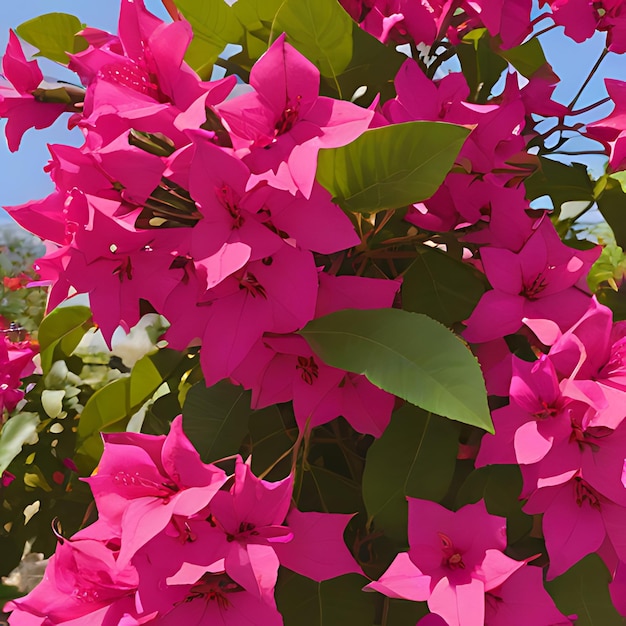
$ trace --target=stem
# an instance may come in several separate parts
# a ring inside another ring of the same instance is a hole
[[[607,96],[607,97],[600,100],[592,104],[585,107],[569,113],[569,116],[573,116],[581,114],[593,110],[593,109],[611,101],[611,98]]]
[[[386,626],[388,618],[390,601],[388,597],[385,597],[384,600],[383,608],[383,612],[381,622],[381,626]]]
[[[182,17],[176,6],[174,0],[162,0],[163,5],[174,22],[175,21],[181,21]]]
[[[427,74],[429,78],[433,78],[436,72],[443,63],[451,58],[456,55],[456,47],[452,47],[447,49],[442,53],[438,55],[434,61],[428,66],[428,70]]]
[[[550,26],[546,27],[543,29],[532,35],[529,40],[537,38],[546,33],[552,30],[558,26],[555,24],[551,24]]]
[[[279,463],[290,455],[296,446],[297,442],[287,450],[277,459],[263,472],[257,477],[260,479],[264,479]]]
[[[568,106],[569,109],[571,110],[578,100],[599,68],[604,59],[608,53],[608,49],[604,48],[599,57],[575,96]]]
[[[551,151],[552,154],[572,156],[591,155],[606,155],[606,152],[602,150],[576,151],[558,150],[560,151]]]
[[[530,26],[533,28],[542,21],[548,18],[552,17],[552,13],[550,13],[546,12],[539,15],[531,21]]]

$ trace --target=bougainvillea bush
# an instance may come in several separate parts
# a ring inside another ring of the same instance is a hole
[[[40,284],[49,285],[47,313],[38,330],[39,347],[7,344],[0,350],[3,414],[0,435],[0,573],[7,574],[29,549],[51,557],[42,584],[4,606],[12,626],[102,624],[450,626],[609,626],[626,623],[626,297],[621,287],[626,267],[626,82],[606,80],[608,98],[576,107],[605,56],[626,53],[626,5],[622,2],[457,0],[453,2],[384,0],[162,0],[171,20],[156,18],[140,0],[121,0],[118,34],[107,33],[66,14],[50,13],[15,28],[3,58],[0,109],[10,150],[18,150],[24,133],[62,121],[85,137],[82,146],[51,145],[47,170],[55,186],[49,197],[7,209],[17,222],[46,242],[46,253],[34,263]],[[579,43],[599,32],[606,47],[569,104],[551,98],[559,79],[542,52],[542,35],[550,29]],[[22,41],[76,74],[74,82],[45,83],[37,61],[26,58]],[[605,172],[594,178],[573,155],[605,154]]]

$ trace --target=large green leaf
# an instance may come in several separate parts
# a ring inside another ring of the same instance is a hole
[[[380,439],[376,440],[368,451],[363,481],[363,496],[369,517],[375,520],[377,528],[384,531],[387,536],[400,541],[406,540],[407,516],[406,496],[439,501],[446,495],[454,473],[458,448],[459,429],[457,424],[408,404],[393,413],[390,423]]]
[[[239,43],[243,46],[244,52],[236,57],[238,59],[247,58],[246,62],[241,64],[249,71],[253,61],[259,58],[268,48],[274,34],[273,27],[275,16],[284,0],[238,0],[233,6],[233,11],[243,28],[243,36]]]
[[[598,555],[591,553],[565,573],[554,580],[546,582],[546,588],[555,601],[559,610],[566,615],[577,614],[576,626],[620,626],[626,624],[626,619],[619,615],[613,606],[609,593],[608,587],[611,577],[606,567]]]
[[[333,196],[334,200],[346,210],[364,213],[402,207],[428,198],[434,194],[453,165],[454,161],[470,130],[463,127],[441,122],[409,122],[368,130],[347,146],[319,151],[317,179]]]
[[[578,163],[568,165],[543,157],[538,157],[539,167],[525,182],[526,192],[527,197],[531,200],[547,195],[552,199],[555,215],[559,215],[563,203],[570,201],[593,201],[593,188],[585,165]]]
[[[617,245],[626,250],[626,194],[623,189],[620,181],[610,177],[605,177],[598,182],[598,186],[601,190],[597,195],[597,205],[604,218],[612,229]]]
[[[103,449],[99,433],[131,416],[130,403],[130,379],[125,377],[116,380],[96,391],[87,402],[80,416],[78,425],[79,449],[93,459],[97,461]]]
[[[317,66],[323,76],[329,77],[336,86],[335,77],[346,69],[352,58],[353,44],[352,40],[353,22],[336,0],[239,0],[233,6],[233,11],[244,30],[244,36],[240,39],[246,55],[234,57],[235,62],[246,57],[251,61],[259,58],[274,39],[284,31],[287,35],[287,40],[312,62]],[[249,70],[248,63],[243,63],[244,68]]]
[[[463,342],[444,326],[426,316],[395,309],[357,310],[347,309],[312,321],[300,332],[323,361],[334,367],[365,375],[373,384],[426,410],[461,422],[478,426],[494,432],[487,404],[485,386],[478,362]]]
[[[470,100],[479,103],[485,103],[489,97],[493,87],[508,66],[507,61],[497,54],[492,47],[492,39],[485,28],[472,30],[456,48],[458,57],[462,67],[463,73],[470,89]]]
[[[288,41],[317,66],[323,76],[334,77],[342,73],[351,61],[353,46],[352,36],[353,22],[337,0],[285,0],[281,5],[276,15],[275,30],[276,36],[284,31],[288,36]]]
[[[237,452],[248,431],[248,421],[253,412],[250,406],[251,393],[224,380],[211,387],[207,388],[203,381],[195,385],[188,391],[183,407],[183,424],[185,432],[198,451],[205,462],[213,462],[220,458]]]
[[[474,268],[437,249],[422,245],[419,249],[420,254],[405,273],[402,288],[402,303],[405,310],[425,314],[449,326],[468,318],[477,304],[485,290],[486,286],[483,278]]]
[[[103,449],[100,432],[123,430],[130,419],[154,394],[185,356],[172,350],[165,350],[155,354],[145,356],[136,363],[129,377],[120,378],[97,390],[88,400],[80,416],[78,427],[79,450],[94,460],[98,461]]]
[[[395,97],[394,78],[406,57],[390,46],[385,46],[374,37],[354,23],[352,34],[354,48],[352,58],[349,64],[342,73],[335,78],[322,78],[321,94],[346,99],[350,99],[359,88],[366,86],[367,90],[356,102],[362,106],[369,106],[379,94],[381,104]]]
[[[43,319],[39,329],[38,339],[40,346],[42,372],[47,373],[55,360],[64,356],[69,356],[79,343],[86,332],[93,324],[90,308],[82,306],[69,306],[65,307],[58,307]]]
[[[375,594],[368,594],[361,591],[368,581],[359,575],[347,575],[319,583],[286,570],[282,570],[276,594],[277,607],[283,617],[285,626],[345,626],[349,624],[368,626],[374,623],[374,604]]]
[[[37,56],[42,56],[63,64],[69,63],[68,53],[75,53],[85,50],[88,45],[84,37],[76,34],[85,27],[76,16],[56,12],[41,15],[25,22],[16,28],[17,34],[23,39],[40,50]]]
[[[548,65],[547,69],[547,61],[543,49],[538,38],[533,38],[523,44],[506,50],[499,50],[498,53],[512,65],[524,76],[528,78],[532,77],[539,69],[546,68],[549,72],[551,69]],[[555,83],[558,79],[555,76]]]
[[[4,472],[12,461],[20,452],[24,444],[33,437],[40,422],[39,416],[34,413],[23,412],[13,416],[6,421],[0,432],[0,475]]]
[[[243,31],[231,7],[223,0],[175,0],[177,6],[191,25],[194,33],[194,37],[187,51],[185,59],[193,69],[204,78],[209,78],[213,64],[228,43],[236,43],[242,37]]]

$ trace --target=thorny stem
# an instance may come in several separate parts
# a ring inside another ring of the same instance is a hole
[[[599,68],[604,59],[608,53],[608,49],[604,48],[599,57],[575,96],[568,106],[567,108],[571,110],[578,100]]]

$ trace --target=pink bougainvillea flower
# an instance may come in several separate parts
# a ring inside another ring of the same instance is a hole
[[[41,624],[60,624],[84,617],[79,623],[105,623],[116,623],[111,614],[119,615],[134,608],[132,600],[139,581],[138,574],[134,567],[117,563],[118,549],[96,540],[88,539],[69,539],[59,538],[56,551],[46,568],[43,581],[31,593],[6,605],[5,610],[14,612],[10,619],[10,624],[22,624],[37,623],[36,618],[43,618]]]
[[[314,428],[342,415],[359,432],[381,436],[389,421],[394,405],[394,397],[371,384],[365,377],[349,373],[326,365],[316,356],[303,338],[295,335],[279,336],[265,335],[252,349],[244,361],[233,373],[233,378],[245,387],[253,390],[252,408],[261,408],[280,402],[293,401],[295,416],[300,429]],[[400,282],[349,276],[335,277],[322,272],[319,276],[320,286],[316,307],[316,318],[345,308],[364,309],[390,307],[400,286]]]
[[[518,254],[506,249],[485,247],[480,251],[486,275],[494,289],[485,293],[468,320],[464,336],[467,341],[479,343],[514,333],[521,327],[523,318],[546,318],[555,320],[562,329],[568,329],[589,307],[589,296],[575,285],[587,272],[600,253],[600,247],[585,251],[577,251],[564,245],[549,220],[543,220]]]
[[[7,118],[5,132],[9,148],[13,152],[17,151],[24,133],[30,128],[42,129],[52,125],[61,114],[67,110],[67,105],[62,103],[50,103],[38,101],[34,94],[40,86],[43,80],[43,75],[36,61],[27,61],[17,36],[10,30],[8,45],[2,61],[2,66],[5,78],[8,83],[0,82],[0,118]]]
[[[174,585],[178,596],[171,606],[170,611],[150,622],[156,626],[178,626],[182,624],[190,626],[203,626],[207,624],[218,626],[282,626],[283,620],[279,612],[273,607],[247,591],[226,574],[206,572],[195,583],[186,585]]]
[[[432,44],[437,36],[442,16],[442,4],[447,7],[452,3],[429,2],[425,1],[418,3],[410,2],[410,0],[377,0],[368,2],[370,9],[362,20],[360,26],[383,43],[394,41],[398,43],[404,43],[412,39],[417,43]],[[444,10],[444,16],[448,10]]]
[[[485,626],[527,626],[531,624],[535,626],[570,626],[573,620],[565,616],[557,609],[552,599],[543,586],[543,568],[526,565],[515,572],[500,586],[490,590],[486,595]]]
[[[623,537],[623,529],[626,522],[626,487],[621,501],[615,502],[605,497],[584,480],[578,473],[564,484],[539,489],[533,493],[524,507],[525,511],[531,514],[543,513],[542,529],[550,561],[547,578],[553,578],[563,573],[588,554],[598,551],[607,539],[620,560],[624,561],[626,554],[626,543]]]
[[[346,546],[343,537],[346,526],[354,515],[311,512],[302,512],[292,507],[285,522],[293,534],[292,540],[285,543],[275,543],[274,548],[282,566],[313,580],[320,582],[350,573],[362,573],[361,569]]]
[[[223,471],[214,466],[202,463],[198,454],[182,431],[182,420],[180,416],[173,421],[168,437],[159,437],[129,433],[104,435],[105,449],[96,475],[86,479],[94,495],[100,514],[100,520],[121,535],[121,548],[118,562],[123,565],[129,562],[137,550],[164,529],[174,515],[189,516],[206,507],[225,482],[226,477]]]
[[[560,385],[563,395],[593,406],[596,412],[590,418],[590,426],[616,429],[625,417],[621,406],[626,388],[626,361],[623,355],[623,347],[625,343],[626,325],[622,322],[613,324],[611,310],[597,302],[596,298],[592,297],[587,310],[571,328],[563,332],[550,320],[525,320],[526,325],[530,327],[543,344],[550,346],[549,357],[561,379]]]
[[[503,551],[506,546],[505,518],[489,515],[483,501],[465,506],[455,512],[449,511],[437,503],[408,497],[409,509],[409,552],[399,554],[379,580],[369,584],[366,589],[376,590],[390,597],[427,602],[430,610],[444,618],[450,626],[484,626],[485,593],[503,584],[515,571],[524,566],[525,562],[516,561],[504,555]]]
[[[273,605],[273,596],[279,564],[273,545],[290,541],[294,535],[284,522],[290,507],[293,484],[293,479],[291,475],[281,481],[271,483],[255,477],[248,464],[237,457],[234,481],[229,491],[220,491],[212,498],[208,510],[208,522],[220,530],[223,549],[224,569],[230,577],[250,593]],[[215,559],[211,556],[205,565],[210,566]]]
[[[510,403],[506,406],[492,411],[497,434],[491,435],[487,433],[483,437],[476,463],[479,467],[487,464],[498,463],[507,463],[530,464],[538,462],[548,453],[556,439],[568,438],[571,434],[571,424],[569,415],[564,412],[570,400],[562,396],[554,367],[547,356],[542,356],[539,360],[531,363],[512,356],[512,374],[510,388]]]
[[[299,336],[265,336],[251,351],[242,366],[233,372],[233,378],[253,391],[252,408],[262,408],[280,402],[293,401],[294,412],[299,428],[303,430],[317,427],[342,415],[359,432],[381,436],[389,421],[394,405],[394,397],[370,384],[365,377],[352,374],[324,364],[313,352],[305,340]]]
[[[463,4],[466,11],[469,15],[476,15],[492,36],[500,35],[503,49],[507,49],[520,45],[532,29],[530,17],[532,4],[531,0],[511,0],[507,1],[477,0],[466,0]]]
[[[22,379],[33,373],[35,369],[33,359],[37,353],[35,345],[29,342],[15,343],[11,342],[5,334],[0,340],[0,416],[4,414],[5,410],[9,412],[13,411],[24,396],[24,392],[20,388]],[[0,417],[0,423],[2,422],[2,417]]]
[[[612,52],[620,54],[626,52],[626,14],[623,3],[619,0],[602,0],[591,3],[583,0],[544,0],[540,4],[549,4],[553,14],[553,19],[556,24],[564,26],[566,35],[579,43],[591,37],[597,29],[607,33],[606,48]]]
[[[626,82],[614,79],[605,79],[605,85],[609,96],[614,106],[613,111],[606,117],[588,124],[586,134],[593,138],[602,142],[610,153],[609,167],[614,171],[623,169],[626,157]]]
[[[569,404],[564,414],[569,420],[569,434],[554,438],[549,451],[538,462],[521,466],[524,483],[522,496],[527,497],[537,489],[563,484],[575,476],[579,476],[602,496],[616,503],[626,504],[626,489],[622,481],[624,462],[624,447],[626,443],[626,426],[623,422],[615,431],[605,427],[593,426],[592,419],[596,410],[584,403],[576,401]]]
[[[368,128],[374,112],[348,102],[319,96],[320,72],[312,63],[286,42],[283,33],[253,67],[250,74],[250,84],[255,91],[234,98],[217,106],[218,111],[230,130],[235,147],[250,150],[244,160],[253,173],[250,185],[265,179],[274,187],[294,193],[299,190],[308,200],[312,191],[319,149],[343,146],[355,139]]]

